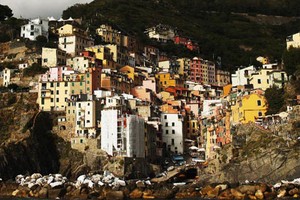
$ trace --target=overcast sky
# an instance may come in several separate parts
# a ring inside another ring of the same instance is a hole
[[[62,11],[71,6],[77,3],[88,3],[92,1],[93,0],[0,0],[0,4],[9,6],[12,10],[13,11],[14,17],[19,18],[21,15],[24,19],[25,18],[48,17],[53,16],[57,18],[61,17],[62,13]]]

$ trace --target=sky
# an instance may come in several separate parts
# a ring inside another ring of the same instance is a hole
[[[26,18],[35,18],[40,17],[44,18],[52,16],[56,18],[60,18],[62,14],[63,10],[77,3],[88,3],[92,1],[93,0],[0,0],[0,4],[9,6],[12,10],[14,15],[14,17],[19,18],[21,17]]]

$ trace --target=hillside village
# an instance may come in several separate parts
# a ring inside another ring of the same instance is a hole
[[[107,24],[100,24],[95,33],[101,38],[102,44],[94,44],[95,40],[90,32],[81,28],[81,20],[70,18],[57,20],[51,17],[47,19],[34,19],[21,26],[20,35],[17,39],[0,44],[0,56],[3,70],[0,74],[3,92],[7,87],[10,92],[24,92],[37,93],[37,102],[40,112],[56,112],[59,116],[57,120],[60,134],[71,143],[72,148],[84,152],[88,149],[100,149],[106,152],[109,156],[116,157],[145,158],[150,163],[162,164],[161,160],[172,158],[179,166],[188,161],[180,155],[190,155],[193,164],[204,164],[216,158],[220,149],[232,142],[232,130],[237,124],[252,123],[264,129],[268,129],[267,123],[284,123],[295,105],[299,104],[300,98],[293,100],[284,112],[267,115],[268,103],[264,95],[265,91],[272,87],[283,88],[289,82],[289,77],[282,67],[282,63],[271,62],[265,57],[260,57],[261,67],[253,66],[241,66],[233,73],[222,69],[222,64],[199,57],[185,57],[169,56],[152,46],[143,46],[133,37]],[[167,25],[160,24],[148,28],[144,33],[150,38],[159,42],[172,42],[197,52],[202,46],[187,37],[179,35],[175,29]],[[41,41],[41,37],[48,41],[50,35],[56,37],[57,48],[35,45],[28,47],[28,43],[34,44]],[[287,47],[299,47],[299,33],[287,37]],[[22,81],[26,77],[32,79],[26,82]]]

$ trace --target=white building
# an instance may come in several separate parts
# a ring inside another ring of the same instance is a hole
[[[65,65],[66,63],[66,52],[62,50],[54,48],[49,48],[43,47],[42,50],[42,66],[49,67],[55,67],[61,65]]]
[[[22,63],[18,65],[18,69],[22,70],[26,68],[28,68],[28,63]]]
[[[168,151],[173,152],[177,154],[182,154],[184,150],[183,131],[183,124],[182,120],[183,120],[181,115],[176,113],[177,114],[162,113],[161,115],[162,135],[162,140],[166,145],[166,147]]]
[[[46,37],[48,40],[48,34],[49,22],[48,20],[44,20],[39,18],[28,21],[28,24],[21,26],[21,32],[20,36],[24,38],[27,38],[34,41],[37,37],[41,35]]]
[[[270,87],[275,86],[279,88],[283,88],[285,83],[288,82],[288,77],[286,73],[286,72],[278,70],[275,70],[269,73],[269,79]]]
[[[58,29],[59,37],[59,42],[58,47],[63,50],[65,51],[72,56],[79,56],[82,51],[87,47],[93,46],[94,45],[94,41],[88,36],[87,32],[84,31],[78,28],[76,28],[69,24],[66,24]]]
[[[87,99],[84,101],[78,101],[76,102],[75,115],[76,120],[75,129],[75,135],[78,137],[95,138],[96,136],[96,109],[96,102],[94,101],[90,98],[91,99]],[[91,94],[90,97],[92,97]]]
[[[300,32],[289,36],[286,38],[287,50],[292,47],[295,48],[299,48],[300,46]]]
[[[249,84],[251,74],[255,73],[256,70],[255,70],[254,66],[250,66],[242,69],[238,68],[238,69],[235,73],[231,75],[232,82],[232,86],[245,85]]]
[[[141,117],[134,115],[120,114],[120,111],[115,109],[111,110],[101,110],[101,149],[105,151],[110,155],[117,156],[115,155],[130,157],[145,157],[145,140],[144,125],[144,121]]]
[[[149,38],[154,39],[161,42],[167,42],[169,40],[173,40],[173,39],[175,36],[175,30],[169,26],[160,24],[159,25],[146,29],[145,33],[147,34]]]
[[[15,70],[11,69],[5,68],[3,71],[3,86],[6,87],[9,85],[10,85],[11,78],[14,71]]]

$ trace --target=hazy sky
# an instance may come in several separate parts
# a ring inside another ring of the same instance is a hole
[[[0,0],[0,4],[9,6],[12,10],[15,18],[16,16],[18,19],[21,15],[23,18],[29,18],[44,17],[53,16],[57,18],[61,17],[62,13],[62,11],[71,6],[77,3],[88,3],[92,1],[93,0]]]

